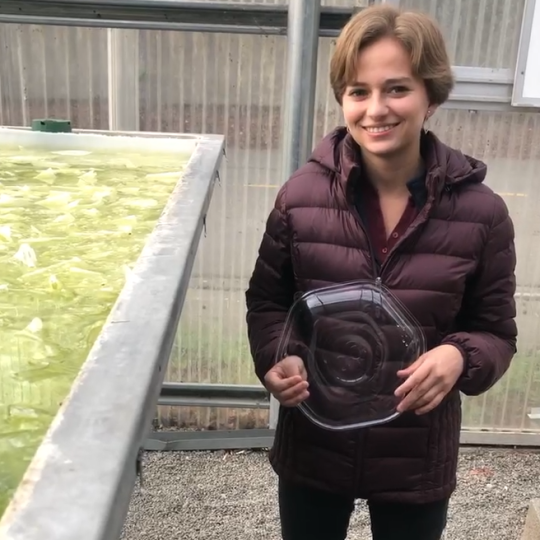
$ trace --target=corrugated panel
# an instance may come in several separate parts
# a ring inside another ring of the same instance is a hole
[[[288,0],[219,0],[219,2],[238,4],[257,4],[286,5],[288,4]],[[199,0],[203,2],[216,3],[216,0]]]
[[[335,40],[330,38],[320,38],[319,43],[317,73],[317,82],[315,104],[315,110],[316,112],[314,125],[313,146],[326,134],[338,125],[343,125],[343,121],[341,109],[335,98],[330,85],[330,64],[335,43]]]
[[[369,0],[321,0],[321,6],[326,6],[343,7],[354,8],[362,6],[366,6],[370,4],[375,2],[374,1],[370,2]]]
[[[167,378],[178,381],[255,383],[246,337],[244,292],[256,257],[265,222],[280,183],[281,105],[285,89],[286,37],[275,37],[140,31],[123,31],[117,43],[119,61],[112,72],[115,76],[124,123],[137,118],[141,130],[223,133],[227,136],[227,156],[208,217],[206,237],[202,240],[179,329],[177,347]],[[540,373],[534,362],[539,332],[535,291],[539,273],[534,209],[537,205],[533,185],[533,169],[540,160],[540,126],[537,114],[468,113],[464,111],[440,110],[431,122],[434,129],[448,143],[490,163],[489,183],[504,196],[515,219],[519,257],[518,280],[521,294],[519,301],[520,351],[508,376],[497,387],[483,397],[465,400],[465,426],[531,429],[526,414],[530,407],[540,406]],[[2,124],[26,124],[32,118],[48,115],[69,116],[77,127],[108,128],[107,30],[0,25],[0,36],[4,53],[0,61],[0,120]],[[321,39],[320,48],[315,141],[341,122],[341,113],[328,87],[328,72],[332,40]],[[231,411],[198,413],[162,411],[162,419],[202,426],[256,426],[267,413],[257,413],[255,417]],[[492,56],[503,64],[510,62],[506,52]]]
[[[208,217],[206,237],[202,240],[179,328],[178,353],[171,363],[167,376],[169,380],[203,382],[256,383],[246,337],[244,292],[254,263],[265,220],[273,202],[280,180],[280,105],[285,87],[282,68],[286,62],[286,37],[275,37],[153,32],[140,32],[140,129],[202,133],[226,133],[227,155]],[[253,416],[229,411],[215,413],[208,411],[201,415],[195,411],[161,411],[161,422],[192,425],[194,416],[201,425],[252,425]]]
[[[538,248],[540,229],[537,218],[540,196],[537,188],[538,168],[540,161],[540,113],[471,113],[464,111],[440,110],[435,115],[430,126],[446,143],[485,161],[488,165],[487,184],[504,198],[514,221],[517,253],[518,319],[519,337],[517,354],[508,373],[498,385],[482,397],[466,398],[464,405],[464,426],[479,429],[539,429],[539,424],[529,421],[527,414],[532,407],[540,407],[540,365],[538,353],[540,349],[540,252]]]
[[[70,118],[78,128],[108,128],[107,79],[107,51],[106,30],[45,26],[0,24],[0,41],[2,49],[0,87],[0,121],[2,125],[29,125],[33,118],[52,117]]]
[[[401,4],[403,8],[423,11],[435,17],[441,26],[448,42],[448,47],[454,65],[472,66],[498,68],[511,68],[515,67],[525,0],[402,0]]]
[[[367,4],[369,0],[321,0],[321,5],[324,6],[352,7]],[[287,0],[219,0],[226,3],[257,4],[288,5],[289,1]],[[204,2],[211,2],[213,3],[217,0],[201,0]]]

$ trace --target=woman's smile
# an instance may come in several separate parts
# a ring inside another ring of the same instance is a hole
[[[401,123],[399,122],[395,123],[388,123],[379,125],[363,126],[361,127],[369,134],[374,137],[379,137],[387,135],[393,132],[393,130]]]

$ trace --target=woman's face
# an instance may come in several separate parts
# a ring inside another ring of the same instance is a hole
[[[429,110],[433,113],[434,107],[429,107],[429,101],[423,81],[413,77],[409,55],[397,40],[390,37],[380,40],[362,50],[358,58],[356,82],[346,88],[342,102],[342,107],[346,124],[355,141],[362,147],[363,151],[381,157],[393,158],[409,152],[418,152],[420,132]]]

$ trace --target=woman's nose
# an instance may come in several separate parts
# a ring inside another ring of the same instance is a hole
[[[373,94],[369,99],[367,111],[368,116],[374,119],[378,118],[383,117],[387,114],[388,108],[385,100],[383,96],[375,94]]]

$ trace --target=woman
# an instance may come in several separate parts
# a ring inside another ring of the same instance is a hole
[[[281,188],[269,218],[247,294],[248,332],[257,376],[282,405],[270,461],[277,474],[283,540],[345,540],[355,499],[367,499],[374,540],[439,540],[445,527],[448,501],[455,488],[461,416],[460,392],[473,396],[485,392],[504,375],[516,350],[514,229],[503,200],[484,184],[486,165],[445,145],[423,127],[425,122],[448,97],[454,83],[441,31],[427,15],[401,12],[387,5],[365,9],[350,20],[338,39],[331,65],[331,86],[342,109],[346,127],[336,129],[317,146],[309,160]],[[310,394],[300,345],[291,347],[286,358],[275,363],[277,345],[295,295],[330,284],[378,277],[422,325],[429,351],[398,374],[404,381],[395,393],[399,401],[400,418],[382,426],[337,433],[317,428],[295,407]]]

